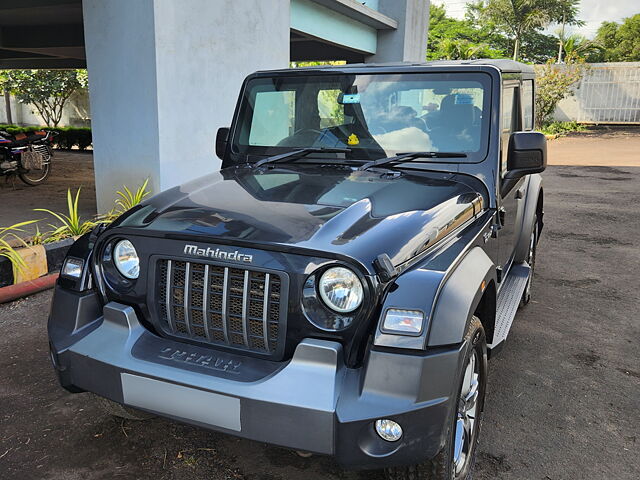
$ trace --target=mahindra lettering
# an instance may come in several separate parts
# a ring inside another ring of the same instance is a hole
[[[506,60],[417,64],[347,65],[254,73],[244,81],[231,127],[219,129],[215,147],[223,169],[159,194],[128,211],[108,227],[98,227],[72,245],[56,286],[49,322],[51,358],[63,387],[72,392],[91,392],[110,413],[135,420],[160,415],[221,432],[332,457],[347,468],[384,469],[389,479],[469,479],[475,458],[487,384],[487,359],[504,344],[518,308],[530,302],[537,243],[543,226],[543,194],[541,174],[546,165],[546,137],[533,131],[534,75],[532,67]]]

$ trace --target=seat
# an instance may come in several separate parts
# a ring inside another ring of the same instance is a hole
[[[469,96],[460,94],[449,94],[442,100],[436,124],[432,128],[431,137],[433,142],[440,151],[468,151],[477,145],[477,138],[479,135],[479,130],[474,127],[474,119],[476,115],[475,108]]]

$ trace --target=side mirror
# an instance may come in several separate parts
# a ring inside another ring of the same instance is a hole
[[[223,127],[218,129],[216,137],[215,150],[216,154],[222,161],[227,148],[230,130],[231,128]]]
[[[504,179],[516,179],[529,174],[539,173],[545,170],[547,163],[547,144],[545,135],[539,132],[516,132],[511,135],[509,142],[507,161],[507,170]]]

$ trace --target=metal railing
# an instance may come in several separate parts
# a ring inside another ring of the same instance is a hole
[[[623,63],[609,63],[591,64],[575,92],[575,100],[577,104],[576,120],[581,123],[614,124],[640,124],[640,62],[625,62]]]

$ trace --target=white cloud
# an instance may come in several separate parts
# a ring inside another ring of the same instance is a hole
[[[570,31],[590,37],[594,36],[598,28],[603,21],[613,21],[620,22],[625,18],[640,13],[640,2],[637,0],[582,0],[580,6],[580,13],[579,18],[586,22],[583,27],[570,29]],[[463,18],[467,1],[463,0],[432,0],[433,4],[444,5],[449,15],[456,18]],[[557,28],[555,25],[549,28],[548,33],[554,33]]]

